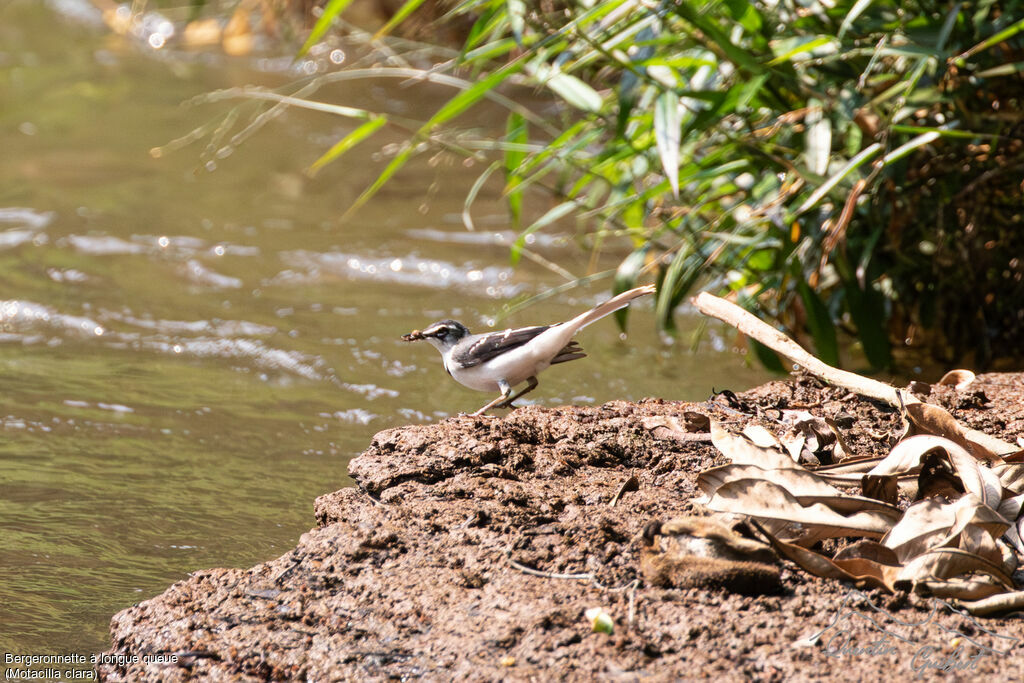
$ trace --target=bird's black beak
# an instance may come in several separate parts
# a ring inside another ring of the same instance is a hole
[[[401,340],[408,342],[422,340],[426,338],[420,330],[415,330],[407,334],[401,336]]]

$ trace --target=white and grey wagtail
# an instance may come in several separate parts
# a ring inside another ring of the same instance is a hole
[[[512,402],[538,386],[537,375],[553,364],[579,359],[586,355],[573,337],[586,326],[626,306],[636,298],[656,292],[653,284],[626,291],[584,313],[567,321],[550,325],[534,326],[473,335],[463,323],[448,319],[436,322],[425,328],[402,336],[403,341],[427,340],[441,353],[446,371],[458,382],[472,389],[489,392],[500,391],[500,396],[472,414],[481,415],[493,408],[512,407]],[[512,396],[513,387],[526,381],[528,386]]]

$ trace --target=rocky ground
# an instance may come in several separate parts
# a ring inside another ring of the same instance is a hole
[[[933,599],[875,589],[856,594],[849,585],[810,576],[791,564],[698,560],[666,570],[643,533],[651,521],[703,515],[694,481],[700,471],[725,462],[700,425],[699,413],[736,427],[754,421],[770,427],[781,409],[801,408],[836,421],[854,455],[884,455],[901,422],[894,410],[805,378],[769,384],[737,396],[723,394],[702,405],[656,400],[581,408],[521,408],[502,418],[458,417],[433,426],[412,426],[382,431],[348,469],[359,486],[324,495],[315,502],[316,526],[285,556],[251,568],[204,570],[112,618],[110,656],[121,660],[98,668],[101,680],[351,680],[399,678],[494,680],[616,679],[621,680],[781,680],[840,677],[851,680],[890,680],[895,677],[1024,679],[1024,620],[1015,616],[978,620],[946,609]],[[934,386],[928,399],[946,407],[963,423],[1013,441],[1024,433],[1024,374],[982,375],[967,391]],[[588,609],[603,608],[612,632],[595,631]]]

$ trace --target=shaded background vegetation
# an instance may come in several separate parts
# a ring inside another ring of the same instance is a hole
[[[1024,133],[1021,111],[1024,21],[1019,1],[947,2],[848,1],[712,2],[466,0],[449,6],[411,0],[402,5],[376,7],[390,18],[369,42],[378,46],[394,30],[439,42],[458,34],[462,44],[457,56],[438,57],[423,74],[458,76],[460,90],[427,121],[400,121],[386,112],[351,110],[337,113],[363,121],[319,160],[328,164],[385,126],[402,125],[410,134],[380,178],[354,202],[358,209],[415,156],[446,149],[489,163],[475,187],[467,188],[466,225],[472,230],[472,203],[480,187],[499,178],[520,240],[511,249],[515,262],[535,231],[573,226],[583,247],[595,253],[626,248],[615,276],[616,290],[653,275],[659,283],[658,320],[663,329],[674,332],[673,311],[698,287],[726,294],[810,344],[826,362],[839,360],[839,331],[854,334],[871,366],[889,367],[895,349],[917,348],[945,362],[966,359],[981,367],[1018,354],[1024,335],[1022,240]],[[505,139],[474,145],[459,137],[458,116],[487,98],[508,108]],[[323,7],[267,0],[261,7],[290,8],[315,26],[300,54],[341,30],[338,20],[354,10],[352,0],[329,0]],[[561,106],[530,112],[501,97],[523,88],[546,89]],[[523,211],[529,192],[545,197],[545,211]],[[781,367],[771,353],[757,349],[766,365]],[[392,50],[420,50],[421,46],[401,40]],[[404,67],[385,60],[379,72]]]

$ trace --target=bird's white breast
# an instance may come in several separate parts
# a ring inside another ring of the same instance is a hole
[[[500,390],[497,379],[504,379],[512,386],[519,384],[550,366],[550,358],[538,359],[528,345],[511,350],[481,364],[466,368],[458,367],[446,360],[446,368],[453,378],[465,386],[480,391],[495,392]]]

